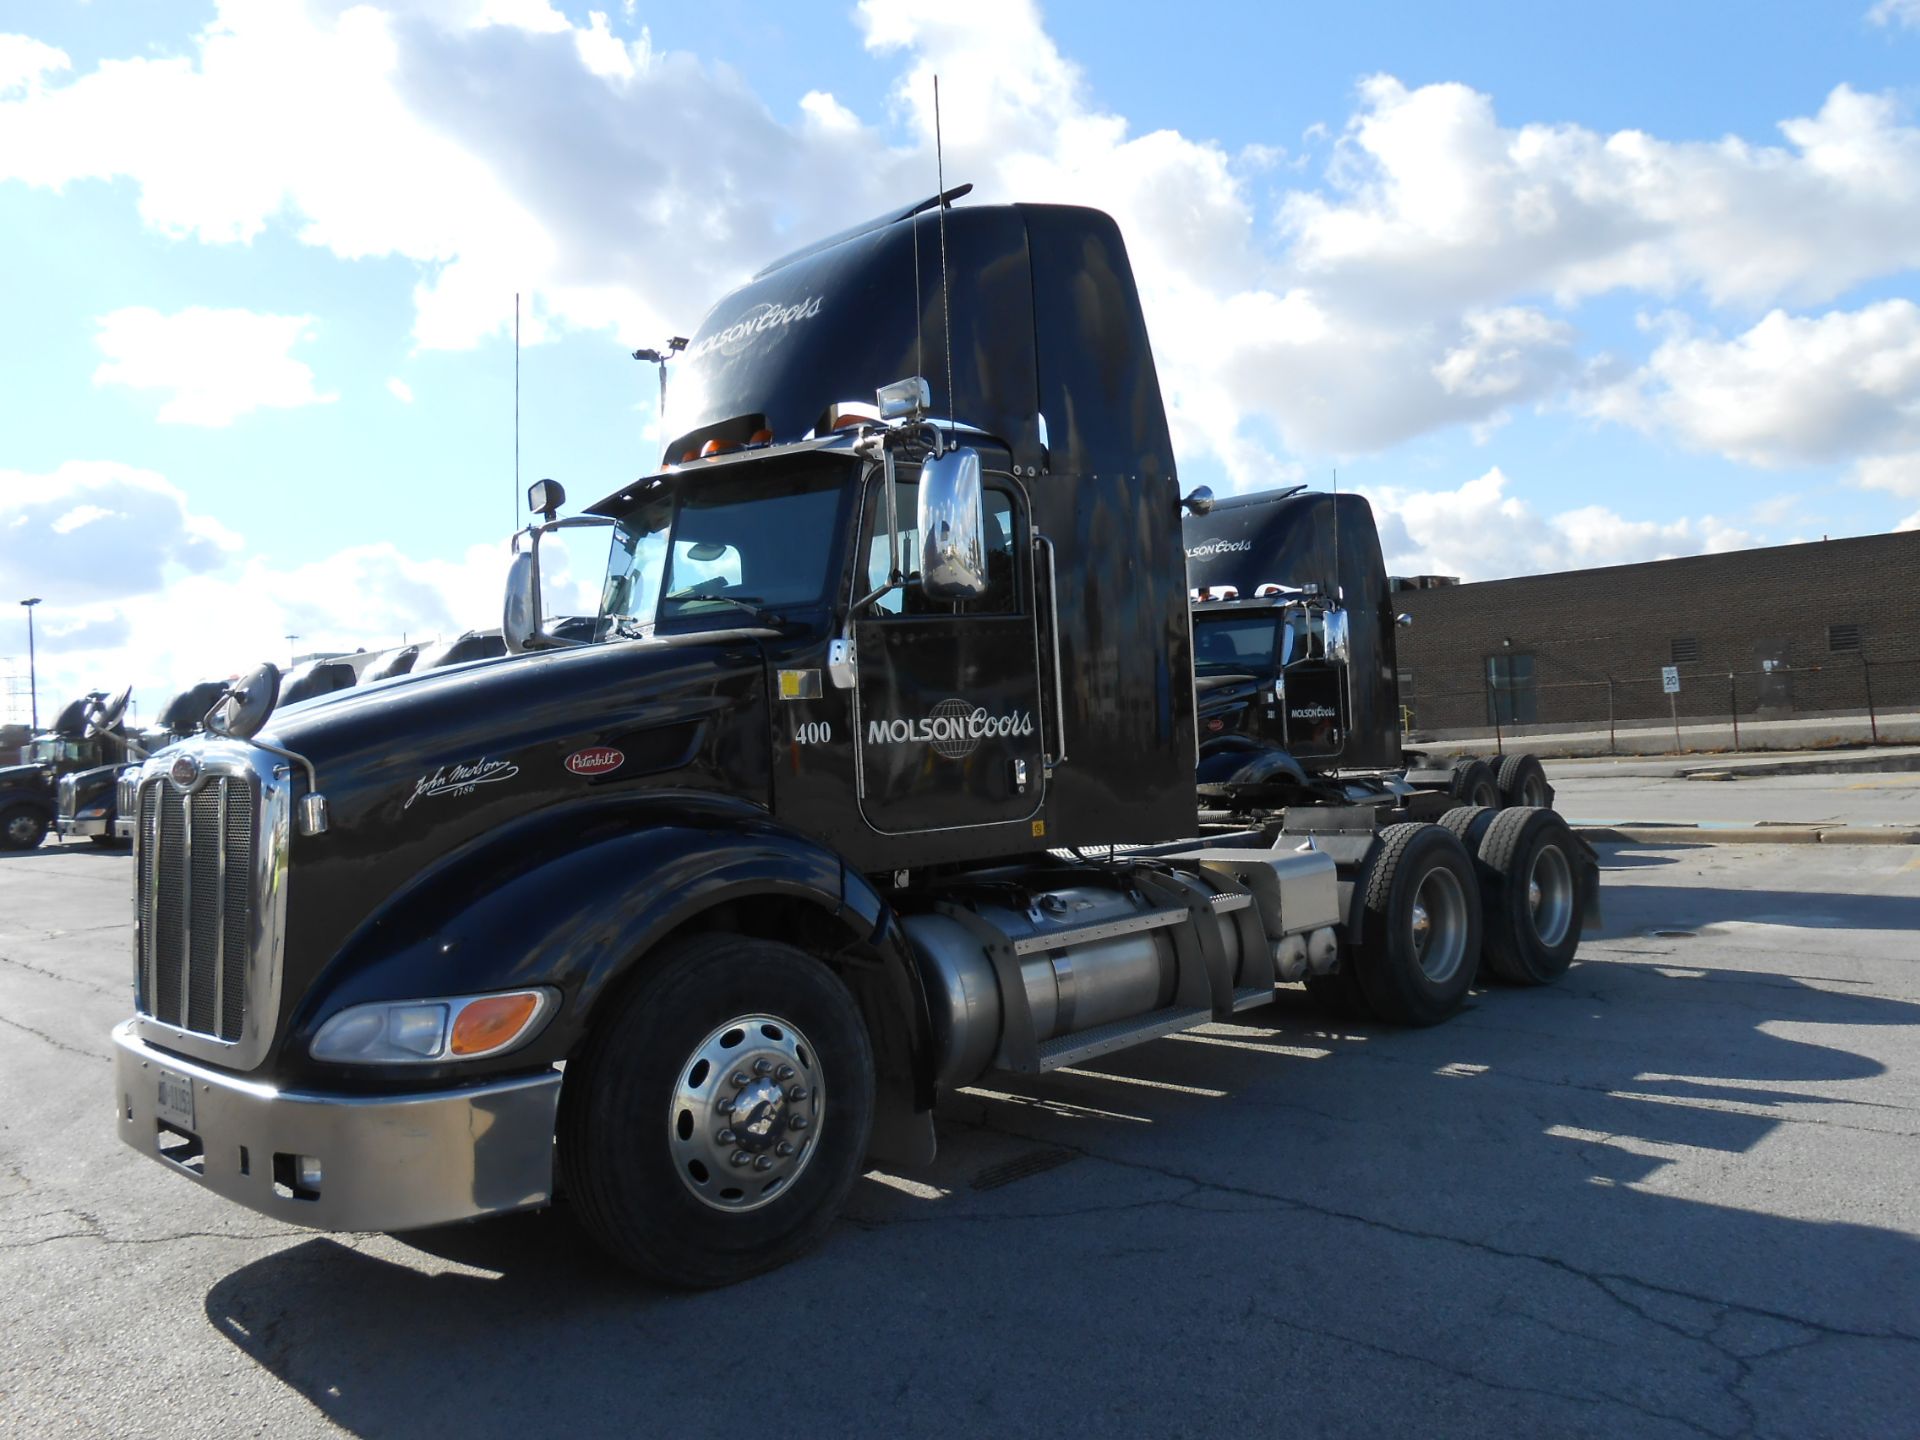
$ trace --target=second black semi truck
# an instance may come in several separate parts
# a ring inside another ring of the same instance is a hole
[[[1549,979],[1567,964],[1594,891],[1591,866],[1551,811],[1525,809],[1498,856],[1390,798],[1266,810],[1249,794],[1241,826],[1201,818],[1192,637],[1175,465],[1140,306],[1119,230],[1092,210],[1038,205],[950,207],[950,195],[904,210],[788,257],[718,303],[684,354],[663,466],[561,520],[559,486],[539,484],[508,588],[505,629],[514,654],[360,687],[275,712],[269,668],[236,685],[205,734],[148,761],[137,784],[135,1014],[115,1030],[115,1112],[123,1140],[194,1182],[281,1219],[322,1228],[399,1230],[541,1206],[562,1190],[587,1230],[617,1258],[670,1284],[714,1286],[784,1263],[820,1239],[863,1170],[928,1162],[939,1098],[997,1069],[1032,1075],[1271,1003],[1280,984],[1339,974],[1383,1018],[1431,1024],[1459,1007],[1486,953],[1517,956],[1521,978]],[[609,559],[590,644],[546,632],[537,573],[542,538],[599,528]]]

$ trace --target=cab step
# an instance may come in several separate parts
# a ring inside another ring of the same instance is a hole
[[[1211,1021],[1215,1017],[1211,1007],[1170,1007],[1102,1025],[1042,1042],[1038,1048],[1038,1069],[1041,1073],[1102,1055]]]

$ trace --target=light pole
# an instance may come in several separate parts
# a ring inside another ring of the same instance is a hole
[[[294,643],[301,637],[297,634],[288,634],[284,637],[289,646],[290,662],[290,666],[295,663],[295,658],[293,649]]]
[[[663,427],[667,384],[667,365],[690,343],[686,337],[674,336],[661,348],[641,348],[633,352],[634,359],[655,364],[658,368],[659,386],[659,417]],[[663,446],[667,439],[663,430],[661,439]]]
[[[41,601],[41,597],[33,597],[19,601],[27,612],[29,643],[30,728],[34,732],[38,731],[37,710],[37,676],[33,616],[33,610]]]

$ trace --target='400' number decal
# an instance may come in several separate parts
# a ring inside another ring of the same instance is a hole
[[[804,745],[826,744],[832,741],[832,727],[830,722],[805,722],[798,727],[796,734],[797,743]]]

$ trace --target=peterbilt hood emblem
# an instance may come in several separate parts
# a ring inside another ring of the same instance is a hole
[[[185,791],[191,789],[199,780],[201,773],[201,764],[191,752],[178,756],[173,760],[168,773],[171,781],[178,789]]]

